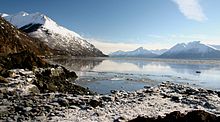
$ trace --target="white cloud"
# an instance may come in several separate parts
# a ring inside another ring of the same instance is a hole
[[[203,12],[201,5],[199,4],[199,0],[171,0],[174,2],[178,5],[179,9],[184,16],[185,16],[189,19],[193,20],[200,21],[200,22],[206,20],[207,18],[205,14]]]

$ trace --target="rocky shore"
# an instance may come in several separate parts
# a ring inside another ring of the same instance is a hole
[[[9,92],[5,93],[1,91],[0,98],[1,96],[0,107],[0,119],[6,121],[82,121],[86,122],[91,121],[108,121],[106,122],[129,121],[133,122],[138,121],[144,121],[148,122],[149,120],[157,122],[160,121],[164,121],[165,122],[169,120],[176,119],[185,122],[184,117],[193,120],[198,119],[202,121],[209,121],[213,122],[219,120],[220,110],[220,98],[218,92],[197,88],[193,88],[186,85],[174,84],[169,82],[165,82],[155,87],[146,87],[137,91],[132,92],[120,91],[112,91],[112,94],[108,95],[82,95],[63,93],[43,93],[27,94],[14,94]],[[191,116],[191,114],[198,115],[196,116]]]
[[[150,122],[148,121],[157,122],[180,121],[180,122],[191,121],[208,121],[215,122],[219,121],[220,109],[220,92],[199,88],[192,87],[187,84],[176,84],[169,82],[164,82],[159,85],[153,87],[149,86],[139,90],[131,92],[123,91],[111,91],[111,94],[107,95],[103,95],[95,94],[89,90],[75,84],[71,81],[77,78],[76,74],[59,65],[52,65],[45,62],[31,53],[23,52],[10,57],[1,57],[0,64],[0,121],[74,121],[87,122],[92,121],[117,122],[126,121],[137,122],[141,121]],[[12,63],[14,62],[20,62],[18,63]]]

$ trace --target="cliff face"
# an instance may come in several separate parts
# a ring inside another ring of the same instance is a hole
[[[55,51],[50,48],[42,42],[40,40],[33,38],[30,37],[24,33],[18,30],[18,29],[8,22],[1,17],[0,18],[0,54],[3,55],[3,54],[6,55],[10,53],[18,53],[26,50],[34,53],[38,55],[52,55]]]

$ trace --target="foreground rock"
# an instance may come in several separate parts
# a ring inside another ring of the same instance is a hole
[[[9,83],[4,86],[7,87],[13,86],[14,87],[9,90],[13,91],[11,90],[17,91],[23,89],[24,94],[27,94],[28,90],[29,89],[33,90],[34,87],[35,91],[40,91],[41,93],[50,92],[58,92],[76,94],[92,94],[89,90],[77,85],[73,84],[71,81],[75,80],[78,76],[73,72],[72,72],[61,66],[56,65],[52,65],[46,62],[32,53],[31,53],[27,51],[24,51],[20,53],[10,54],[9,55],[0,57],[0,82],[3,83]],[[18,69],[16,70],[10,70],[12,69]]]
[[[168,114],[164,117],[152,118],[140,117],[140,116],[134,119],[129,121],[130,122],[218,122],[220,121],[220,117],[217,116],[209,113],[205,111],[201,110],[194,110],[196,111],[191,111],[186,114],[183,114],[178,111],[173,112],[169,114]]]
[[[220,113],[220,99],[217,92],[209,90],[199,88],[195,88],[185,85],[176,84],[168,82],[164,82],[157,86],[153,87],[147,87],[143,89],[138,90],[134,92],[116,91],[109,95],[79,96],[74,99],[81,99],[93,102],[86,102],[80,103],[80,107],[71,107],[71,109],[66,109],[62,111],[66,117],[61,117],[53,116],[51,119],[54,121],[77,121],[84,122],[93,121],[118,122],[116,121],[125,122],[135,119],[135,118],[139,119],[141,118],[145,121],[143,118],[156,118],[161,118],[165,116],[171,112],[170,116],[164,118],[170,119],[174,114],[179,121],[179,115],[183,116],[186,113],[190,112],[186,117],[191,119],[191,115],[196,116],[200,119],[205,119],[205,121],[210,121],[217,117]],[[202,110],[204,111],[193,112],[190,111],[196,111],[198,110]],[[178,112],[171,113],[174,111],[180,111]],[[143,117],[137,117],[141,115]]]
[[[35,75],[37,80],[36,80],[32,83],[37,86],[39,90],[43,93],[48,92],[56,92],[76,94],[92,94],[92,92],[87,89],[84,88],[80,86],[74,84],[69,81],[71,81],[75,80],[77,77],[78,76],[74,73],[76,72],[71,72],[64,68],[64,67],[59,66],[55,66],[52,68],[47,68],[41,69],[43,68],[35,69]]]
[[[19,53],[9,54],[6,56],[0,56],[0,75],[5,77],[9,77],[10,74],[9,74],[8,70],[13,69],[27,69],[32,70],[33,68],[40,67],[46,67],[53,66],[49,64],[43,60],[38,57],[34,54],[30,52],[27,51],[23,51]]]
[[[220,99],[217,92],[203,89],[190,87],[187,85],[174,84],[169,82],[166,82],[154,87],[146,87],[142,89],[132,92],[120,91],[116,91],[109,95],[85,95],[67,94],[61,93],[27,94],[25,95],[15,94],[12,92],[6,92],[3,90],[0,91],[0,112],[0,120],[15,121],[78,121],[82,122],[97,121],[113,122],[114,121],[127,121],[132,120],[134,121],[142,119],[141,120],[145,121],[146,119],[157,120],[153,118],[158,118],[162,121],[175,119],[182,121],[200,119],[210,121],[214,120],[218,120],[217,115],[220,115]],[[22,74],[30,74],[28,72]],[[196,111],[198,110],[204,110],[202,111]],[[177,111],[179,112],[172,112]]]

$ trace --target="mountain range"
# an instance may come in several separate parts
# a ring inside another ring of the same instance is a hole
[[[90,43],[85,39],[75,32],[68,29],[59,25],[54,21],[45,15],[37,12],[38,13],[32,13],[30,14],[26,12],[19,12],[19,13],[11,15],[7,14],[0,14],[0,16],[4,18],[20,30],[26,33],[30,36],[34,38],[36,38],[40,40],[45,44],[52,49],[57,50],[58,55],[59,54],[64,54],[74,56],[107,56],[104,54],[98,49],[93,45]]]
[[[132,51],[127,51],[127,52],[119,50],[119,51],[114,52],[110,54],[109,55],[109,56],[114,57],[144,57],[151,58],[159,56],[157,55],[161,53],[163,53],[158,50],[147,50],[142,47],[141,47],[139,48],[138,48]],[[162,51],[166,51],[165,50],[161,50]]]
[[[20,12],[14,15],[4,14],[0,14],[1,18],[0,19],[0,53],[6,54],[19,52],[23,50],[28,50],[34,52],[39,55],[60,55],[83,56],[107,56],[98,49],[78,34],[77,33],[59,25],[54,21],[45,15],[40,13],[31,13],[31,14],[24,12]],[[188,58],[201,59],[208,58],[212,59],[216,58],[220,58],[220,45],[210,45],[204,44],[199,41],[194,41],[187,43],[180,43],[167,50],[168,49],[156,50],[148,50],[141,47],[136,49],[132,51],[117,51],[110,54],[110,56],[115,57],[135,57],[158,58],[183,58],[190,59]]]
[[[192,41],[194,42],[185,43],[181,43],[177,44],[168,50],[167,49],[157,50],[149,50],[143,49],[143,47],[137,49],[133,51],[126,51],[128,52],[121,51],[117,51],[110,54],[110,56],[115,57],[134,57],[157,58],[171,58],[190,59],[216,59],[220,58],[220,53],[219,46],[217,45],[210,45],[204,44],[199,41]]]

